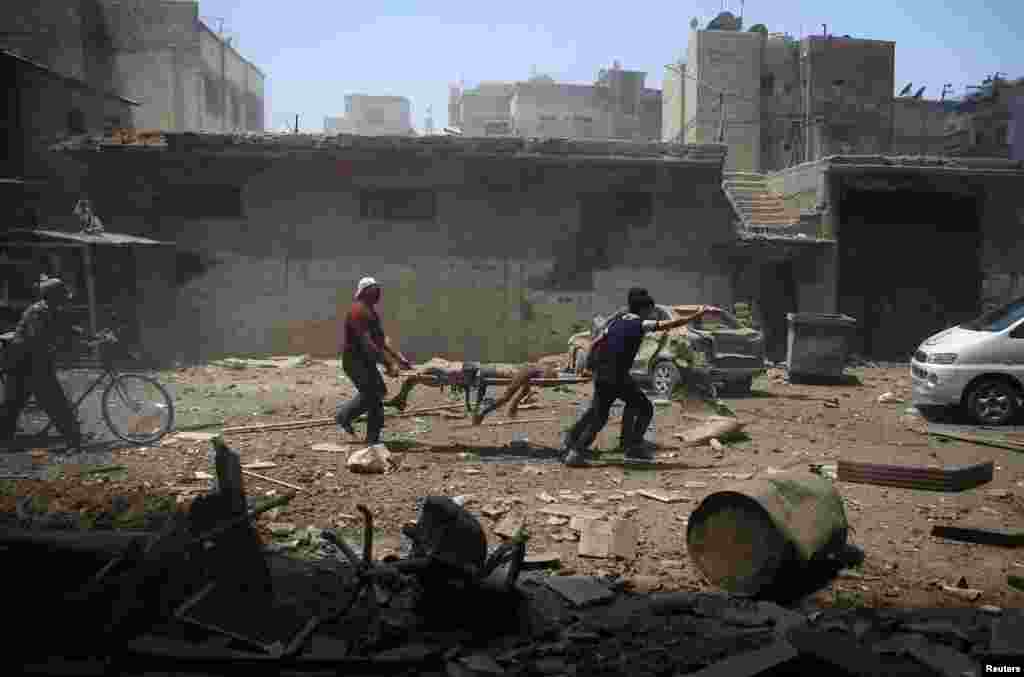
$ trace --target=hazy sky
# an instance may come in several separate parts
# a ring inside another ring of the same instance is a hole
[[[624,68],[647,71],[647,87],[660,88],[664,65],[685,54],[690,19],[697,17],[702,27],[723,8],[739,15],[740,1],[703,0],[676,2],[640,0],[619,4],[565,0],[522,0],[508,5],[477,0],[428,4],[389,0],[367,4],[330,0],[294,0],[287,2],[228,0],[200,0],[200,16],[216,31],[222,18],[225,34],[233,38],[242,54],[266,73],[267,127],[275,129],[292,124],[297,113],[301,130],[322,132],[324,116],[343,114],[344,94],[406,95],[412,102],[415,125],[420,129],[431,105],[436,129],[447,124],[448,84],[462,78],[469,87],[482,80],[516,80],[528,78],[533,66],[559,81],[592,83],[598,71],[618,59]],[[814,3],[779,0],[773,2],[750,0],[743,9],[745,27],[764,22],[770,32],[787,32],[796,36],[822,32],[822,22],[832,34],[896,42],[896,90],[911,82],[928,87],[924,97],[937,98],[948,81],[957,95],[997,70],[1011,77],[1024,76],[1024,0],[898,0],[834,0]]]

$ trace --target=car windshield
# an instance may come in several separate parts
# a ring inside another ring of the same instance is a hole
[[[1005,305],[987,312],[974,320],[960,325],[964,329],[982,332],[997,332],[1005,330],[1020,320],[1024,318],[1024,298],[1020,298]]]

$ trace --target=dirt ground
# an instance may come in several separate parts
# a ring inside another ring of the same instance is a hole
[[[752,395],[724,400],[747,425],[748,440],[729,444],[719,456],[709,447],[683,448],[672,435],[696,424],[686,416],[702,413],[696,404],[657,406],[654,425],[660,458],[674,467],[649,470],[614,467],[567,468],[554,461],[561,433],[588,402],[589,384],[538,391],[535,408],[521,411],[515,424],[470,427],[468,419],[431,414],[387,420],[384,440],[402,458],[399,471],[383,475],[354,474],[345,468],[346,453],[312,451],[313,444],[331,442],[356,450],[363,446],[335,427],[224,436],[228,444],[242,455],[243,462],[266,461],[277,465],[257,472],[306,489],[268,522],[358,531],[357,503],[367,503],[375,515],[377,557],[399,550],[399,527],[416,519],[416,498],[425,495],[465,496],[467,508],[479,516],[492,544],[501,541],[492,530],[504,515],[523,518],[530,533],[529,551],[558,553],[563,572],[616,574],[637,577],[664,590],[710,590],[686,555],[686,519],[704,497],[743,476],[847,459],[921,465],[958,465],[993,460],[996,466],[994,482],[960,494],[917,491],[837,482],[852,527],[851,542],[865,550],[866,560],[861,570],[845,575],[807,601],[817,606],[936,607],[975,605],[1020,606],[1024,595],[1006,585],[1007,574],[1024,575],[1024,551],[951,542],[929,536],[935,522],[1024,528],[1024,453],[923,436],[925,422],[904,403],[878,403],[884,391],[909,400],[909,369],[902,367],[848,369],[852,386],[789,385],[776,369],[756,381]],[[294,368],[229,368],[205,366],[166,372],[159,376],[174,393],[180,426],[215,420],[230,426],[332,416],[335,405],[353,393],[334,362],[314,361]],[[157,447],[115,450],[113,462],[126,467],[126,472],[76,479],[68,466],[61,481],[9,480],[0,494],[0,510],[13,510],[14,497],[43,492],[73,510],[83,510],[82,494],[102,498],[125,493],[142,502],[142,494],[184,496],[205,486],[193,473],[213,471],[205,442],[177,442],[169,436]],[[549,505],[537,495],[544,492],[564,503],[631,516],[641,527],[639,555],[632,561],[580,558],[563,522],[539,511]],[[459,402],[446,392],[419,386],[410,397],[410,409]],[[680,490],[693,500],[667,505],[633,493],[642,488]],[[961,578],[985,594],[973,604],[942,591],[937,583],[956,585]],[[286,488],[248,476],[247,486],[251,495],[289,492]],[[599,448],[610,449],[618,439],[615,417],[596,442]],[[505,412],[494,412],[486,422],[506,421]],[[397,392],[398,381],[388,379],[389,391]]]

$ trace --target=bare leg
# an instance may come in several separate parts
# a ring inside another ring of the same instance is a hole
[[[511,418],[515,418],[517,416],[518,406],[524,402],[531,395],[535,392],[527,381],[519,392],[513,397],[509,406],[508,416]]]
[[[400,389],[399,393],[392,398],[383,402],[383,406],[396,408],[400,411],[404,411],[408,404],[408,398],[412,390],[418,385],[426,383],[430,383],[434,380],[420,375],[414,375],[405,379]]]

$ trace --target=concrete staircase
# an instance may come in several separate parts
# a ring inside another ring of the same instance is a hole
[[[800,214],[799,209],[787,206],[781,196],[770,189],[765,176],[757,173],[735,172],[726,172],[723,176],[723,189],[745,230],[776,230],[783,231],[795,228],[800,224]]]

